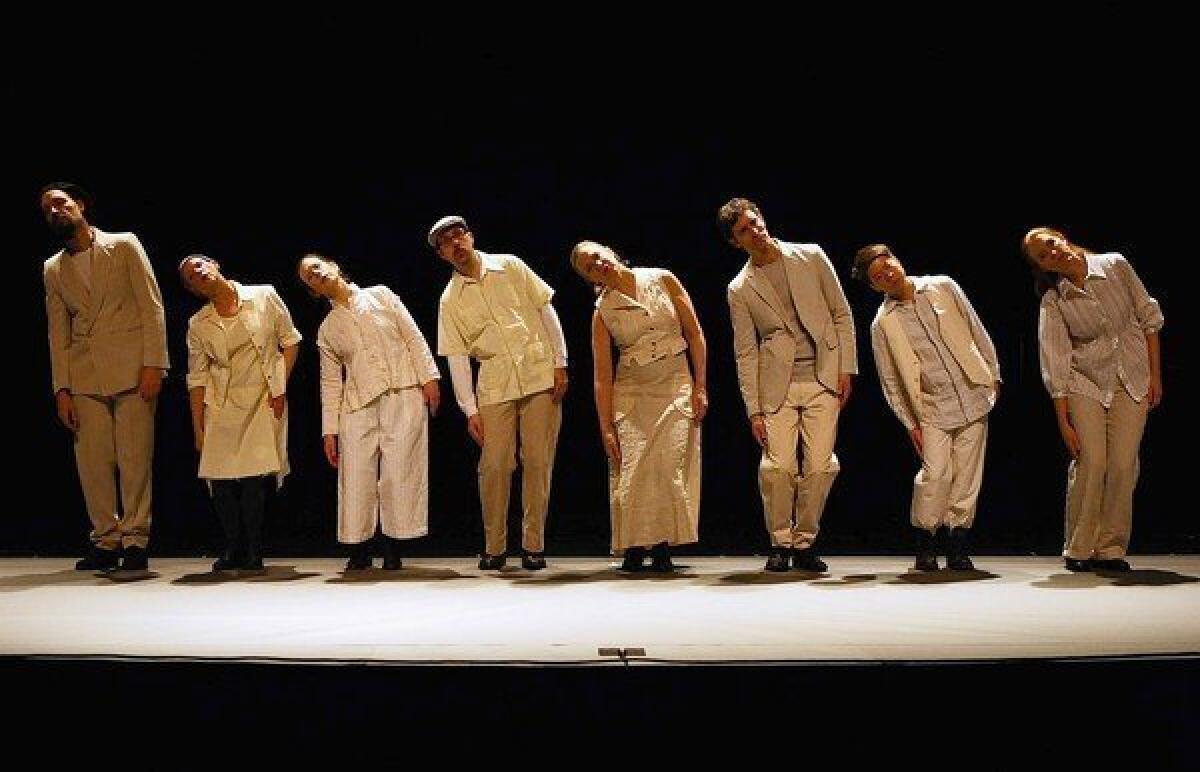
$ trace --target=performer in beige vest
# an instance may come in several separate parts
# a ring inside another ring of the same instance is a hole
[[[857,373],[855,337],[851,312],[830,261],[818,244],[791,244],[771,237],[757,204],[738,197],[720,207],[717,224],[728,242],[746,252],[749,259],[728,287],[738,378],[754,438],[763,449],[759,478],[765,516],[772,548],[765,570],[787,571],[790,559],[795,569],[818,572],[828,569],[813,547],[829,490],[840,468],[834,450],[838,416],[850,395],[853,375]]]
[[[550,302],[554,291],[522,261],[513,255],[487,254],[475,249],[473,235],[462,216],[448,216],[437,221],[428,232],[428,242],[455,271],[440,299],[438,353],[447,357],[456,398],[466,417],[469,434],[482,448],[478,471],[486,544],[478,566],[484,570],[500,570],[505,564],[509,494],[519,435],[522,472],[522,566],[529,571],[544,568],[544,529],[563,398],[567,388],[566,348],[559,320]],[[473,387],[469,357],[479,362],[478,381]]]
[[[1133,494],[1139,472],[1139,450],[1148,414],[1163,398],[1159,334],[1165,320],[1158,303],[1148,292],[1129,262],[1118,253],[1096,254],[1070,242],[1062,232],[1044,227],[1028,231],[1021,249],[1034,272],[1040,298],[1039,337],[1042,378],[1054,402],[1060,433],[1071,458],[1068,473],[1063,556],[1068,571],[1130,571],[1126,558],[1132,526]]]
[[[701,460],[700,427],[707,410],[706,369],[706,342],[688,294],[674,275],[660,268],[629,268],[612,249],[592,241],[577,243],[571,254],[572,267],[599,292],[592,324],[595,399],[602,441],[610,463],[610,506],[613,554],[623,556],[622,571],[640,571],[648,550],[652,557],[652,570],[665,573],[673,570],[669,547],[698,541]],[[613,345],[620,351],[615,376],[612,358]]]
[[[948,276],[908,276],[899,260],[886,245],[875,244],[857,251],[851,274],[886,296],[871,326],[872,347],[885,399],[909,434],[922,465],[914,481],[911,516],[917,536],[915,570],[937,571],[936,531],[946,529],[947,569],[971,571],[974,567],[968,554],[967,535],[973,524],[982,480],[989,414],[997,399],[1001,378],[994,346],[970,302],[957,283]]]
[[[392,291],[383,285],[362,289],[348,280],[337,261],[311,253],[298,262],[298,276],[314,294],[329,300],[331,308],[318,330],[323,445],[328,462],[338,470],[338,541],[352,545],[347,571],[371,568],[370,541],[380,528],[384,537],[384,570],[401,569],[400,541],[428,534],[428,423],[440,404],[439,373],[428,344],[404,304]]]
[[[262,570],[261,535],[269,486],[280,486],[289,471],[287,453],[287,386],[301,339],[281,298],[270,285],[242,285],[223,276],[217,262],[203,255],[190,255],[180,263],[179,271],[186,289],[209,302],[188,320],[187,342],[189,360],[188,385],[196,448],[200,455],[198,475],[209,483],[215,510],[226,537],[225,553],[213,564],[213,571]]]
[[[163,304],[153,269],[139,240],[133,233],[107,233],[88,224],[89,195],[79,186],[66,182],[49,184],[41,190],[40,205],[49,226],[65,247],[44,263],[44,279],[52,379],[59,420],[74,434],[74,456],[92,529],[90,553],[75,564],[79,570],[146,570],[151,514],[155,406],[168,365]],[[118,518],[117,476],[120,480],[121,514]]]

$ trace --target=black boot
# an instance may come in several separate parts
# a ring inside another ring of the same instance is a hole
[[[792,558],[794,570],[798,570],[815,573],[823,573],[828,571],[828,566],[819,556],[813,547],[801,549],[794,549]]]
[[[372,561],[370,553],[370,540],[350,545],[350,556],[345,566],[345,571],[360,571],[372,568]]]
[[[787,548],[781,547],[776,547],[771,549],[768,559],[763,570],[770,572],[785,572],[789,570],[789,552]]]
[[[637,546],[633,546],[625,549],[622,563],[619,570],[624,572],[633,573],[642,571],[647,550],[643,547]]]
[[[402,568],[402,561],[400,553],[400,540],[383,535],[383,550],[384,554],[382,566],[384,570],[398,570]]]
[[[975,567],[967,553],[967,541],[968,529],[959,527],[947,530],[947,569],[958,571],[973,571]]]
[[[669,573],[674,571],[675,567],[671,559],[669,548],[667,542],[662,542],[653,546],[651,553],[652,557],[651,570],[660,573]]]
[[[119,550],[109,550],[92,545],[89,550],[88,554],[75,563],[75,570],[82,571],[106,571],[115,570],[119,564],[120,556]]]
[[[939,568],[934,540],[934,533],[923,528],[916,527],[916,541],[914,570],[927,572],[932,571],[937,571]]]
[[[522,568],[531,571],[536,571],[544,569],[547,567],[544,554],[539,552],[539,553],[524,551],[522,555]]]
[[[140,572],[148,570],[148,557],[146,548],[134,546],[124,547],[121,563],[118,570],[130,572]]]

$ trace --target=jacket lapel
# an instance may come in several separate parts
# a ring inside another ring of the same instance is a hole
[[[778,317],[785,327],[787,326],[787,316],[783,311],[783,304],[772,284],[763,271],[759,270],[752,262],[748,262],[746,272],[747,283],[767,304]]]

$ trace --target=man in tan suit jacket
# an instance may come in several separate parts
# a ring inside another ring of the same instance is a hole
[[[73,433],[76,463],[92,528],[90,553],[76,564],[78,570],[104,570],[119,567],[126,570],[145,570],[151,515],[151,469],[153,452],[155,404],[168,363],[163,305],[152,267],[137,237],[130,233],[107,233],[91,226],[86,218],[90,199],[86,192],[72,183],[54,183],[43,187],[39,202],[48,225],[65,247],[44,263],[44,278],[53,387],[59,419]],[[117,474],[120,478],[122,518],[117,516]]]
[[[817,244],[792,244],[771,238],[757,204],[739,197],[722,206],[717,221],[727,241],[746,252],[750,259],[729,285],[728,292],[739,381],[754,437],[764,449],[758,478],[772,550],[765,569],[785,572],[791,563],[795,569],[820,572],[828,569],[813,547],[828,492],[840,468],[833,450],[839,413],[851,393],[852,375],[858,374],[853,319],[840,284],[824,251]]]

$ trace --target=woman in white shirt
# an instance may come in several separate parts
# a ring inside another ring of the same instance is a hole
[[[1130,571],[1126,557],[1131,530],[1133,493],[1139,471],[1138,453],[1148,412],[1163,399],[1158,331],[1165,323],[1158,302],[1150,296],[1127,260],[1118,253],[1097,254],[1072,243],[1059,231],[1043,227],[1027,232],[1021,247],[1035,274],[1040,297],[1039,342],[1042,377],[1054,403],[1060,432],[1070,456],[1063,556],[1068,571]]]
[[[584,240],[573,249],[570,260],[575,269],[598,293],[592,324],[595,400],[603,444],[610,463],[610,507],[613,553],[623,555],[622,571],[639,571],[648,552],[652,557],[652,570],[666,572],[673,570],[669,546],[697,542],[700,493],[700,427],[707,410],[706,375],[706,343],[690,299],[678,279],[666,269],[630,268],[609,247]],[[615,367],[611,353],[614,345],[620,354]]]
[[[208,301],[189,321],[187,336],[189,370],[187,377],[196,448],[200,455],[198,475],[208,482],[215,509],[226,536],[226,552],[214,563],[213,570],[262,570],[261,537],[267,492],[272,481],[279,487],[288,472],[286,385],[295,361],[300,337],[282,300],[271,285],[242,285],[223,276],[217,262],[203,255],[190,255],[179,264],[180,276],[187,290]]]
[[[440,406],[439,373],[429,346],[402,301],[383,285],[362,289],[349,281],[336,261],[317,254],[307,254],[298,263],[297,274],[311,292],[330,301],[331,308],[319,329],[317,343],[320,356],[323,447],[329,464],[338,470],[338,541],[352,546],[346,570],[362,570],[372,567],[370,543],[379,527],[384,537],[384,570],[400,569],[399,541],[428,534],[428,419]]]

